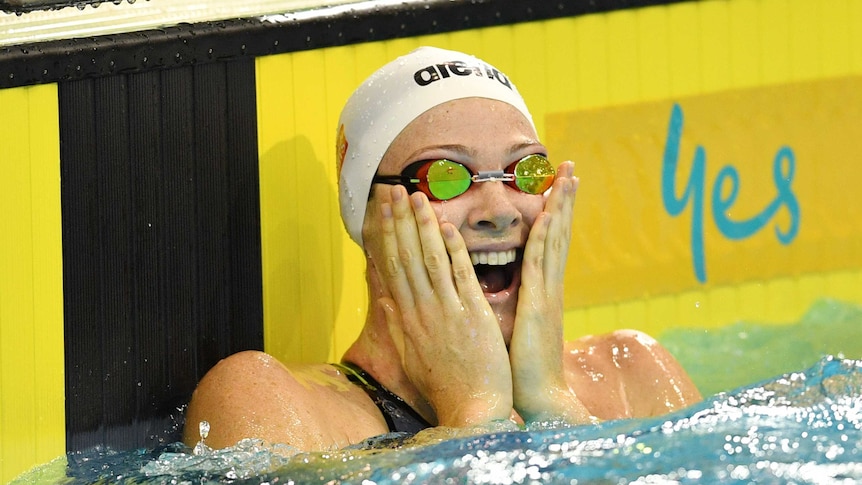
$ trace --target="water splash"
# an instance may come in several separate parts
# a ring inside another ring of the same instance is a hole
[[[388,484],[417,483],[688,483],[862,483],[862,362],[828,357],[805,371],[793,372],[727,393],[722,393],[694,406],[657,418],[612,421],[594,425],[538,430],[511,430],[503,428],[479,435],[467,435],[457,430],[438,429],[412,437],[398,433],[372,438],[347,449],[323,453],[303,453],[288,446],[268,447],[258,440],[244,440],[234,447],[199,454],[179,443],[157,449],[122,452],[100,449],[69,457],[69,466],[55,483],[183,484],[364,483]],[[208,432],[199,426],[203,440]]]
[[[205,439],[207,438],[210,431],[210,425],[208,421],[203,420],[199,424],[199,433],[200,439],[193,449],[193,455],[205,455],[210,453],[214,450],[205,444]]]

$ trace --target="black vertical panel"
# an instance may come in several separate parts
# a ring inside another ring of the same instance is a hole
[[[162,91],[160,73],[156,70],[128,77],[128,100],[129,112],[135,114],[129,117],[129,131],[128,160],[131,165],[132,177],[135,182],[131,188],[134,205],[132,227],[133,267],[135,271],[135,290],[134,305],[136,319],[133,324],[137,329],[140,341],[136,362],[137,394],[137,416],[149,409],[158,409],[169,379],[166,358],[164,313],[167,309],[165,305],[152,304],[163,300],[161,276],[165,270],[164,259],[160,257],[164,239],[159,223],[162,219],[164,199],[162,193],[162,147],[160,142],[162,111],[160,100]]]
[[[99,282],[93,275],[102,274],[99,265],[101,252],[99,214],[100,209],[97,165],[94,151],[97,141],[95,117],[94,82],[76,82],[62,85],[59,100],[60,125],[64,128],[61,143],[61,167],[64,309],[66,412],[66,428],[73,430],[86,430],[96,433],[102,430],[102,391],[103,373],[102,352],[98,351],[102,334],[102,297]]]
[[[234,202],[228,189],[230,177],[217,176],[221,173],[231,173],[226,158],[217,156],[229,152],[228,127],[219,121],[227,112],[227,98],[221,97],[218,102],[197,104],[194,109],[194,120],[197,131],[205,142],[196,144],[195,157],[199,162],[196,174],[198,178],[196,200],[200,202],[211,201],[211,207],[197,219],[197,233],[201,237],[199,254],[202,260],[212,259],[223,260],[230,258],[227,242],[232,240],[229,230],[229,206]],[[209,340],[200,350],[199,355],[205,362],[224,351],[224,343],[229,341],[229,335],[212,326],[220,315],[230,315],[230,309],[226,304],[225,293],[231,274],[215,274],[210,266],[202,264],[198,268],[197,278],[201,280],[224,279],[219,285],[198,286],[198,298],[202,303],[199,333],[211,336]],[[209,74],[195,77],[195,91],[204,97],[227,89],[224,64],[212,64],[201,68]]]
[[[215,102],[194,91],[194,79],[197,75],[204,76],[199,69],[173,69],[162,72],[162,129],[160,141],[163,153],[162,166],[162,197],[166,202],[160,222],[160,231],[164,239],[159,252],[166,268],[160,272],[162,291],[161,301],[164,306],[165,353],[172,357],[166,360],[168,375],[166,393],[173,397],[182,397],[178,393],[181,389],[175,382],[189,381],[185,388],[194,386],[194,375],[183,370],[196,368],[193,362],[194,343],[200,334],[196,328],[194,295],[198,284],[217,284],[221,281],[198,281],[195,270],[200,259],[197,252],[200,240],[196,225],[197,211],[205,212],[212,209],[206,206],[196,207],[195,194],[199,179],[195,170],[206,170],[205,166],[196,167],[195,145],[208,142],[193,121],[196,104]],[[225,271],[223,262],[213,271]]]
[[[134,384],[138,376],[135,371],[135,354],[138,346],[133,303],[135,284],[131,262],[133,233],[132,220],[133,208],[131,166],[128,159],[128,116],[126,78],[122,76],[113,78],[101,78],[94,81],[94,98],[96,129],[94,150],[97,175],[96,190],[99,195],[98,216],[99,246],[98,259],[90,263],[98,266],[100,275],[98,291],[101,303],[100,320],[88,319],[88,323],[101,327],[101,340],[89,350],[102,349],[102,405],[103,423],[110,428],[123,423],[125,416],[134,415],[136,396],[127,394],[127,390],[135,390]]]
[[[67,82],[60,84],[60,111],[66,365],[67,450],[74,451],[102,444],[119,450],[177,440],[182,409],[200,377],[221,358],[240,350],[263,348],[257,138],[253,59]]]
[[[231,202],[228,206],[228,238],[236,243],[230,253],[232,277],[236,281],[231,286],[235,303],[228,318],[245,318],[263,321],[261,264],[251,265],[242,259],[242,255],[251,253],[260,255],[260,242],[259,167],[255,157],[255,163],[231,164],[227,190]],[[244,154],[253,152],[257,158],[257,129],[256,90],[247,88],[255,86],[255,73],[253,69],[233,69],[226,72],[226,90],[234,95],[227,97],[227,137],[229,141],[227,155],[229,160],[239,159]],[[246,331],[241,326],[228,326],[227,340],[242,348],[262,347],[262,336]],[[200,364],[211,362],[214,356],[207,356]],[[247,232],[252,232],[255,237],[247,237]]]

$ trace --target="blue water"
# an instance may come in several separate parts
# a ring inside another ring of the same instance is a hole
[[[825,355],[843,355],[849,358],[862,358],[862,305],[831,299],[820,299],[814,303],[798,321],[779,324],[774,322],[740,321],[715,328],[678,327],[665,330],[657,338],[681,364],[703,395],[710,396],[779,375],[808,367]]]
[[[354,449],[331,453],[296,453],[288,448],[265,449],[250,440],[232,449],[195,456],[179,443],[158,449],[117,453],[109,450],[96,450],[68,455],[66,465],[54,483],[202,484],[215,483],[352,483],[359,484],[446,483],[610,483],[861,483],[862,475],[862,362],[828,357],[808,369],[718,395],[695,406],[659,418],[611,421],[602,424],[536,431],[505,432],[440,440],[418,444],[394,435],[373,439]]]

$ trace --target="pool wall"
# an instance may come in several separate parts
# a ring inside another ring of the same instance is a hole
[[[498,66],[517,83],[555,160],[574,159],[581,181],[567,278],[566,337],[633,327],[660,337],[684,330],[697,337],[747,321],[782,329],[825,301],[862,305],[862,195],[855,186],[860,177],[862,99],[862,3],[852,0],[713,0],[696,2],[605,2],[601,10],[574,2],[430,2],[228,20],[0,48],[0,416],[0,481],[6,482],[28,468],[65,453],[100,444],[128,449],[174,438],[171,428],[197,380],[219,359],[241,349],[261,348],[288,362],[336,361],[360,330],[366,307],[363,257],[341,228],[336,197],[335,140],[338,111],[352,89],[379,65],[419,45],[430,44],[474,53]],[[834,351],[856,352],[859,331],[837,335]],[[738,369],[725,386],[750,383],[750,376]],[[710,340],[691,337],[692,345],[710,346]]]

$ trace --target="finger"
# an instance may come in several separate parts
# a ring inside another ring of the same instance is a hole
[[[380,207],[381,228],[383,243],[383,261],[379,264],[375,264],[379,275],[401,308],[409,309],[414,307],[414,300],[408,279],[399,254],[399,246],[394,217],[391,203],[382,203]]]
[[[568,162],[561,165],[555,185],[551,195],[547,201],[545,210],[551,214],[551,220],[545,240],[545,257],[543,265],[545,282],[550,287],[561,283],[564,276],[565,268],[571,236],[571,229],[573,210],[577,181],[572,174],[572,163]]]
[[[430,280],[424,262],[420,237],[416,219],[410,201],[403,186],[393,186],[391,190],[393,220],[394,218],[396,241],[395,254],[399,259],[401,265],[404,269],[408,283],[416,294],[428,294],[431,290]]]
[[[545,285],[545,278],[546,242],[549,228],[551,221],[551,215],[547,212],[542,212],[537,218],[532,227],[524,250],[524,254],[522,260],[522,288],[527,286],[532,293],[544,293]]]
[[[424,264],[434,288],[444,302],[457,302],[457,295],[453,281],[452,270],[449,256],[441,234],[441,229],[434,212],[425,194],[418,192],[410,196],[418,229],[422,249]]]
[[[444,222],[440,227],[440,231],[451,261],[452,277],[461,300],[469,305],[469,310],[482,310],[488,305],[475,273],[465,242],[453,224]]]

